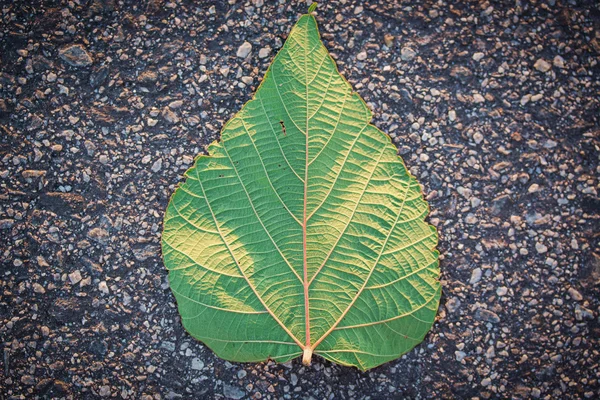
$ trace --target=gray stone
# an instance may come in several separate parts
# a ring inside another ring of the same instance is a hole
[[[91,65],[93,63],[93,59],[89,52],[85,48],[82,44],[77,44],[75,45],[68,45],[64,47],[59,50],[59,57],[71,66],[80,67]]]
[[[192,359],[191,368],[195,370],[202,370],[204,367],[204,363],[200,358],[196,357]]]
[[[470,281],[471,284],[475,284],[479,282],[480,281],[482,276],[482,272],[481,268],[476,268],[472,270]]]
[[[479,320],[487,322],[496,323],[500,322],[500,320],[499,316],[495,313],[489,310],[481,308],[478,308],[475,314],[475,317]]]
[[[226,398],[231,399],[237,400],[241,399],[245,396],[245,392],[243,390],[238,387],[230,385],[226,383],[224,383],[223,388],[223,394]]]
[[[170,352],[174,352],[176,348],[176,346],[174,342],[167,341],[163,341],[160,346],[161,348]]]
[[[416,56],[416,51],[409,47],[403,47],[401,50],[401,59],[404,61],[408,61],[413,60]]]

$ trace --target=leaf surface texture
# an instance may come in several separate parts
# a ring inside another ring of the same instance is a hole
[[[423,221],[429,210],[416,180],[408,172],[388,136],[370,124],[372,113],[343,77],[321,41],[313,14],[302,15],[268,70],[254,97],[223,127],[221,141],[210,144],[207,156],[200,156],[186,173],[186,180],[172,196],[165,215],[162,247],[169,278],[185,328],[222,358],[233,361],[263,361],[269,358],[283,362],[304,354],[305,363],[313,353],[337,363],[365,370],[399,357],[420,342],[433,324],[440,297],[440,289],[436,230]]]

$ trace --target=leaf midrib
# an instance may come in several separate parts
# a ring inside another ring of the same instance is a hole
[[[304,351],[309,360],[302,360],[310,362],[311,347],[310,338],[310,322],[309,299],[309,286],[308,277],[307,254],[307,204],[309,157],[309,119],[308,115],[309,111],[308,82],[307,55],[307,49],[309,40],[308,25],[309,18],[307,18],[307,26],[305,30],[306,39],[304,49],[305,95],[306,102],[305,131],[305,169],[303,204],[303,222],[302,226],[303,242],[303,277],[305,312],[305,346]]]

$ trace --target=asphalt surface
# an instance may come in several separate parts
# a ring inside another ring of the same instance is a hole
[[[600,8],[595,1],[411,2],[371,1],[322,2],[316,12],[323,40],[345,76],[374,112],[374,124],[391,135],[409,169],[421,182],[432,210],[429,220],[440,231],[442,298],[437,321],[423,343],[400,359],[365,373],[317,359],[307,368],[298,359],[290,363],[235,364],[221,360],[183,330],[160,256],[161,221],[169,198],[197,154],[218,137],[220,128],[251,96],[300,13],[306,12],[307,2],[237,1],[2,1],[0,20],[0,329],[0,399],[43,398],[122,398],[139,399],[217,398],[290,399],[484,398],[600,398],[600,251],[599,247],[600,65]]]

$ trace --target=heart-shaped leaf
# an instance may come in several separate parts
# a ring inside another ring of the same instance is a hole
[[[388,136],[369,123],[373,114],[340,74],[321,41],[313,14],[302,15],[268,70],[255,95],[223,128],[221,140],[208,147],[209,156],[200,156],[186,173],[187,181],[176,190],[166,211],[162,244],[164,260],[185,328],[222,358],[234,361],[262,361],[269,358],[283,362],[303,354],[303,362],[308,365],[313,353],[337,363],[366,370],[398,357],[420,342],[433,324],[440,297],[440,290],[436,230],[423,221],[429,210],[416,180],[408,172]]]

